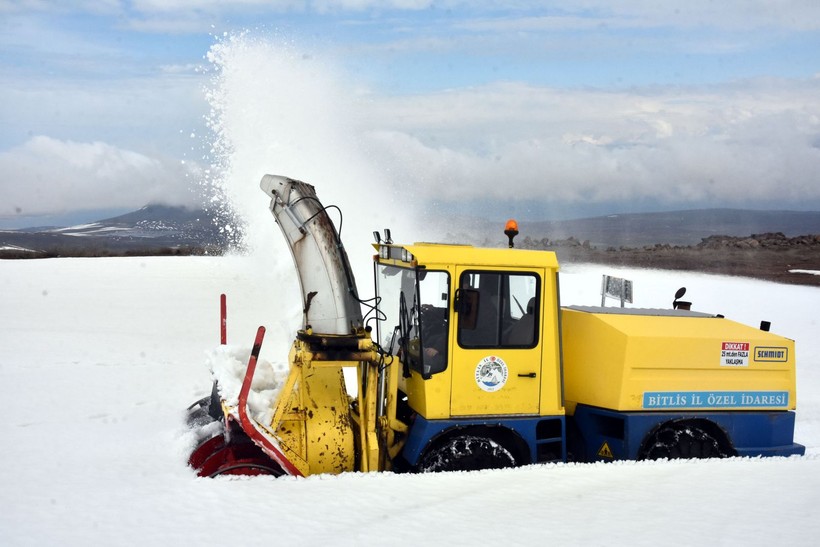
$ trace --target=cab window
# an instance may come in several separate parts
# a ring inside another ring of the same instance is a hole
[[[474,292],[477,296],[476,308],[470,320],[460,315],[457,336],[459,345],[466,348],[531,348],[538,344],[539,320],[540,283],[537,275],[526,273],[480,271],[467,271],[462,274],[459,280],[459,289]]]

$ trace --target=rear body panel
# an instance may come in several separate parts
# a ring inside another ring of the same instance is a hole
[[[606,308],[562,308],[562,318],[566,399],[568,410],[579,404],[622,411],[729,410],[793,410],[796,406],[794,341],[723,318],[689,312],[666,310],[644,310],[610,311]]]

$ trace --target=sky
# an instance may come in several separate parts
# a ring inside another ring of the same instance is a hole
[[[395,0],[300,1],[116,0],[61,2],[45,0],[0,0],[0,229],[89,221],[157,202],[193,206],[219,199],[218,187],[230,182],[233,158],[246,152],[248,144],[226,133],[239,110],[257,111],[283,135],[305,133],[297,148],[278,148],[269,133],[270,154],[258,169],[318,183],[314,168],[337,143],[349,152],[350,170],[366,178],[370,188],[406,188],[402,201],[440,213],[547,220],[614,213],[718,207],[820,211],[820,4],[814,1],[619,1],[512,2]],[[271,94],[237,104],[245,91],[265,81]],[[303,92],[284,94],[282,81]],[[347,169],[339,159],[333,171]]]

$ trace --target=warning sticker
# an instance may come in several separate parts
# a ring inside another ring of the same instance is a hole
[[[723,366],[746,367],[749,365],[750,345],[748,342],[722,342],[721,357],[720,365]]]
[[[599,450],[597,454],[598,456],[603,458],[614,459],[614,456],[607,442],[605,441]]]

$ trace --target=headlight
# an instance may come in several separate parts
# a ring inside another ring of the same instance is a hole
[[[402,255],[402,261],[408,262],[412,262],[414,260],[414,256],[406,249],[402,247],[402,252],[401,257]]]
[[[385,245],[383,245],[379,247],[379,255],[381,259],[388,259],[389,257],[389,248]]]

